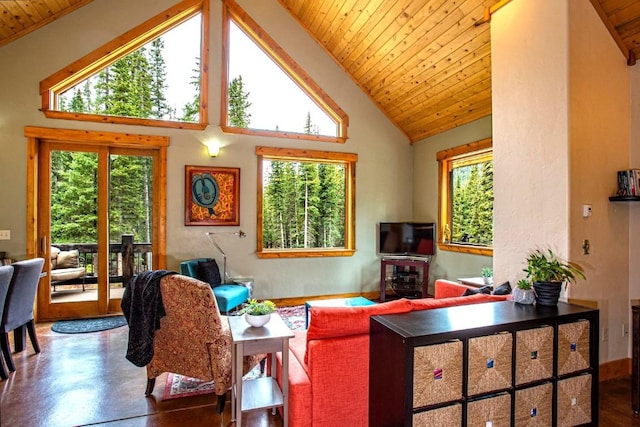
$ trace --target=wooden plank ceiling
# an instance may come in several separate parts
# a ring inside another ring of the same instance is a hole
[[[426,138],[491,114],[491,77],[490,24],[481,24],[487,17],[486,10],[505,4],[507,0],[277,0],[335,60],[396,126],[413,142]],[[0,47],[87,4],[93,0],[52,0],[4,1],[0,2]],[[640,0],[590,0],[630,64],[640,55]]]

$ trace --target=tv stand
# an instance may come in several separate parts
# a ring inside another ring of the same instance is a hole
[[[432,296],[428,294],[428,281],[430,257],[400,256],[395,256],[391,257],[382,257],[381,262],[380,302],[385,302],[387,287],[391,288],[395,295],[399,297],[416,298],[427,298]]]

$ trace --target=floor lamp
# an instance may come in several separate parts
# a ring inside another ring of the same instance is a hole
[[[207,237],[218,251],[222,254],[223,258],[222,283],[226,283],[227,279],[229,279],[226,272],[226,262],[227,258],[226,254],[217,242],[214,236],[225,235],[234,235],[241,239],[246,237],[246,233],[241,230],[235,232],[209,232],[205,233]]]

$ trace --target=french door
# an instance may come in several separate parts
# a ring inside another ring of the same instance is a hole
[[[59,134],[60,138],[37,138],[29,141],[36,154],[33,162],[37,172],[32,183],[37,207],[33,212],[34,220],[33,234],[27,237],[35,242],[34,253],[50,261],[45,264],[46,276],[41,281],[38,293],[37,311],[39,320],[94,317],[120,312],[120,302],[125,283],[132,274],[147,270],[164,268],[164,222],[164,175],[165,149],[114,143],[66,138]],[[114,134],[114,141],[119,141],[118,134]],[[94,136],[103,137],[104,132]]]

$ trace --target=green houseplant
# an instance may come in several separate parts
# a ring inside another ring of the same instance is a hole
[[[527,268],[523,270],[527,275],[527,278],[533,285],[536,295],[536,303],[540,305],[551,306],[557,305],[563,282],[566,288],[569,283],[575,283],[578,278],[586,279],[582,269],[578,264],[572,262],[560,260],[554,252],[550,249],[545,250],[537,249],[528,254],[527,259]]]
[[[276,304],[269,300],[258,301],[257,299],[249,299],[237,313],[241,315],[245,315],[245,319],[251,326],[260,327],[266,324],[270,319],[271,314],[276,310]]]

